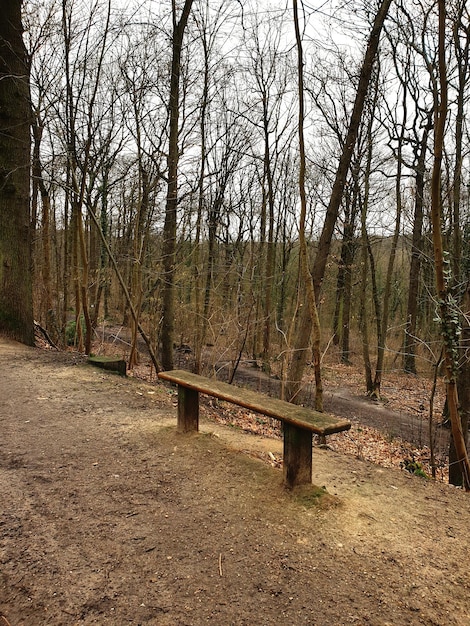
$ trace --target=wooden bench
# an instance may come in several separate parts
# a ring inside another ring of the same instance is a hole
[[[210,379],[182,370],[159,372],[159,378],[178,385],[178,431],[183,432],[197,432],[199,424],[199,393],[203,393],[279,420],[283,423],[284,439],[284,453],[283,460],[284,482],[287,487],[303,484],[312,484],[312,433],[323,436],[347,430],[351,427],[350,422],[338,419],[330,415],[299,406],[246,389],[215,380]]]
[[[125,360],[118,357],[108,356],[90,356],[87,362],[91,365],[107,370],[116,372],[123,376],[126,376],[127,365]]]

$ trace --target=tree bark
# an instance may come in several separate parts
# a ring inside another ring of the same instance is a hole
[[[462,429],[465,445],[468,451],[468,435],[470,411],[470,360],[468,356],[468,347],[470,343],[470,326],[469,322],[470,306],[470,287],[467,264],[462,262],[462,230],[460,226],[461,214],[461,195],[465,112],[466,86],[469,72],[470,34],[470,27],[463,22],[462,15],[466,3],[462,3],[457,20],[454,26],[454,44],[458,61],[458,80],[457,109],[455,135],[455,160],[453,180],[453,254],[454,284],[461,284],[462,280],[467,281],[462,304],[462,333],[460,339],[460,366],[457,378],[457,385]],[[463,475],[452,436],[449,451],[449,484],[463,486]],[[465,37],[461,37],[463,31]]]
[[[368,299],[368,276],[369,258],[371,267],[371,283],[375,282],[374,273],[373,258],[369,251],[370,247],[367,229],[367,219],[369,204],[371,171],[373,151],[373,142],[372,127],[374,116],[371,112],[367,129],[367,138],[366,159],[364,175],[364,196],[361,207],[361,267],[360,290],[359,326],[361,335],[362,351],[366,388],[367,393],[370,394],[373,388],[372,371],[370,356],[369,321],[369,316],[367,307]]]
[[[351,115],[347,134],[338,166],[331,194],[312,272],[316,297],[318,302],[333,234],[343,195],[344,188],[360,125],[374,65],[379,44],[381,31],[392,0],[383,0],[377,12],[369,38],[367,47],[362,66],[353,109]]]
[[[33,180],[32,189],[32,221],[31,234],[34,241],[38,209],[37,204],[38,197],[40,194],[42,207],[41,226],[42,254],[41,276],[42,280],[42,294],[39,302],[35,305],[39,311],[39,316],[47,327],[53,306],[52,301],[51,256],[50,240],[51,240],[50,226],[51,212],[51,200],[49,190],[46,185],[43,175],[43,168],[40,153],[43,131],[42,122],[38,113],[32,115],[33,156],[32,163],[32,174]]]
[[[162,351],[161,360],[163,369],[172,370],[174,361],[173,351],[175,320],[175,280],[177,217],[178,193],[178,173],[179,151],[178,147],[181,59],[183,39],[193,0],[186,0],[178,22],[176,16],[176,1],[172,1],[173,23],[172,59],[171,68],[169,109],[170,120],[167,165],[167,190],[164,229],[163,254],[163,277],[164,281],[161,340],[161,347]]]
[[[381,332],[378,333],[377,342],[377,357],[376,368],[373,385],[372,396],[379,399],[381,394],[382,373],[384,368],[390,304],[393,274],[401,227],[402,205],[402,193],[401,189],[402,179],[402,169],[403,165],[402,154],[404,141],[405,125],[407,115],[406,98],[406,89],[403,95],[402,107],[403,111],[403,121],[400,134],[398,138],[397,163],[397,170],[395,178],[396,211],[395,226],[387,268],[383,297],[383,304],[381,326]]]
[[[453,206],[452,218],[453,222],[453,241],[452,246],[454,279],[457,284],[461,281],[462,242],[461,217],[461,196],[462,172],[464,157],[463,146],[466,117],[465,107],[468,95],[467,87],[470,65],[470,28],[463,15],[467,11],[465,2],[462,2],[453,30],[453,38],[457,63],[458,83],[456,100],[457,106],[455,125],[455,161],[453,175],[452,202]]]
[[[378,49],[380,34],[392,0],[383,0],[377,12],[371,32],[362,66],[354,105],[349,124],[348,131],[336,173],[335,179],[326,214],[320,239],[311,274],[314,288],[316,304],[319,303],[321,289],[332,238],[342,200],[344,187],[352,156],[372,75],[372,71]],[[288,376],[290,385],[298,388],[305,367],[313,322],[307,307],[302,307],[300,315],[299,326],[294,345],[294,354]]]
[[[407,322],[405,330],[404,353],[404,372],[417,374],[415,350],[418,313],[418,302],[421,265],[421,260],[423,253],[423,230],[424,210],[423,206],[424,200],[425,174],[425,160],[429,134],[432,126],[429,121],[424,130],[419,149],[419,153],[416,166],[415,191],[415,201],[409,279],[409,286],[407,306]]]
[[[458,355],[457,346],[458,331],[455,324],[455,312],[453,305],[452,296],[449,291],[446,276],[446,265],[442,238],[441,181],[441,169],[443,154],[444,138],[447,109],[447,73],[445,53],[445,0],[438,0],[439,18],[439,79],[440,101],[436,113],[434,137],[434,162],[431,187],[432,195],[432,206],[431,215],[437,291],[440,311],[441,331],[444,342],[444,366],[446,385],[446,396],[450,419],[453,442],[457,459],[461,470],[463,487],[466,491],[470,491],[470,464],[466,448],[459,411],[457,388]]]
[[[300,278],[306,291],[306,296],[308,315],[313,332],[312,350],[315,381],[315,408],[319,411],[323,411],[323,390],[321,374],[320,333],[320,326],[312,278],[309,270],[307,245],[305,233],[306,212],[307,206],[305,184],[306,160],[304,137],[304,119],[305,115],[304,104],[303,56],[298,14],[297,0],[293,0],[294,12],[294,22],[298,55],[298,89],[299,111],[299,152],[300,156],[299,179],[299,189],[301,212],[299,223],[299,232]],[[289,391],[289,401],[298,400],[298,389],[293,395],[291,387]]]
[[[356,244],[355,233],[359,199],[359,160],[353,170],[349,193],[345,196],[344,222],[337,279],[336,296],[336,301],[333,330],[334,334],[334,344],[340,346],[340,359],[343,364],[350,365],[350,330],[352,299],[353,265],[356,253]]]
[[[457,385],[462,429],[465,445],[468,451],[468,434],[470,422],[470,361],[467,354],[468,348],[470,344],[470,282],[465,292],[462,305],[463,318],[462,330],[462,334],[460,338],[460,347],[459,351],[461,364],[458,372],[457,381]],[[452,435],[451,439],[449,453],[449,483],[454,485],[463,486],[463,476],[455,444]]]
[[[30,198],[30,134],[31,112],[29,92],[29,65],[22,37],[21,0],[0,0],[0,213],[0,331],[14,339],[29,345],[34,345],[33,307],[32,300]]]

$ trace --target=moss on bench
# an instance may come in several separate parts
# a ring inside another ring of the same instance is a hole
[[[123,376],[126,376],[127,365],[125,360],[118,357],[108,356],[90,356],[87,361],[91,365],[107,370],[116,372]]]
[[[267,396],[250,390],[207,378],[182,370],[159,372],[159,378],[178,385],[178,431],[183,432],[197,432],[199,422],[199,393],[203,393],[279,420],[283,423],[284,444],[283,467],[285,485],[290,488],[299,485],[312,484],[312,432],[322,436],[347,430],[351,427],[351,423],[333,416]]]
[[[159,373],[159,378],[198,392],[226,401],[279,420],[285,423],[305,429],[319,435],[327,435],[347,430],[352,426],[350,422],[315,410],[297,405],[250,390],[223,382],[203,377],[184,370],[175,370]]]

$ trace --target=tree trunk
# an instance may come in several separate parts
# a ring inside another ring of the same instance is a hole
[[[367,131],[367,146],[366,161],[364,177],[364,197],[361,209],[361,271],[360,294],[359,324],[362,342],[362,351],[367,395],[371,393],[373,388],[372,369],[370,358],[369,319],[367,307],[368,297],[368,261],[370,257],[369,250],[369,240],[367,230],[367,216],[369,203],[370,187],[370,179],[373,148],[372,127],[373,117],[371,114]],[[373,269],[371,264],[371,277]]]
[[[267,240],[265,244],[266,249],[264,281],[264,294],[265,298],[264,303],[264,322],[263,345],[263,364],[265,371],[270,371],[269,357],[270,351],[272,316],[272,299],[274,280],[275,254],[274,235],[274,197],[273,176],[269,141],[268,108],[267,102],[265,102],[263,115],[265,152],[264,153],[264,166],[265,178],[267,186],[268,225],[267,230]]]
[[[404,352],[404,372],[417,374],[415,352],[418,310],[419,281],[423,251],[423,237],[422,232],[424,216],[423,206],[425,179],[425,159],[429,134],[432,125],[428,123],[424,130],[419,149],[419,153],[416,168],[415,191],[415,201],[410,265],[407,310],[407,323],[405,331]]]
[[[138,341],[140,317],[141,317],[143,297],[143,287],[142,283],[144,256],[145,258],[146,240],[145,225],[148,219],[149,207],[149,175],[142,162],[142,156],[140,143],[138,149],[139,171],[139,184],[140,188],[135,220],[133,249],[134,253],[132,273],[131,277],[132,285],[132,295],[134,299],[134,307],[136,314],[136,320],[132,316],[131,323],[131,347],[128,362],[128,366],[130,370],[139,364]]]
[[[444,342],[444,367],[446,383],[446,395],[453,441],[462,476],[462,483],[465,490],[470,492],[470,464],[466,448],[459,411],[459,407],[457,391],[457,381],[458,359],[457,344],[458,330],[455,323],[456,315],[452,296],[449,291],[446,276],[447,269],[445,265],[441,222],[442,218],[441,199],[441,168],[443,153],[445,125],[447,110],[447,78],[445,52],[445,0],[438,0],[439,16],[439,77],[440,101],[436,113],[434,136],[434,163],[432,175],[432,208],[431,213],[436,281],[440,313],[441,331]]]
[[[298,55],[298,88],[299,110],[299,153],[300,157],[299,178],[299,189],[301,212],[299,221],[300,269],[300,278],[306,291],[306,296],[308,315],[313,333],[312,344],[313,361],[315,380],[315,410],[323,411],[323,389],[321,375],[320,334],[320,327],[312,277],[309,270],[307,245],[305,233],[306,212],[307,206],[305,184],[306,161],[304,137],[304,94],[303,71],[303,60],[302,45],[298,15],[297,1],[293,0],[294,4],[294,22]],[[288,397],[290,401],[298,399],[298,393],[293,397]]]
[[[452,199],[453,207],[452,219],[453,223],[453,241],[452,246],[454,279],[455,283],[460,283],[462,246],[461,213],[461,192],[463,159],[464,161],[463,145],[466,116],[465,108],[468,96],[467,87],[469,73],[470,53],[470,30],[468,24],[466,2],[461,2],[458,17],[454,22],[453,35],[457,64],[458,81],[457,98],[457,107],[455,123],[455,161],[453,175]]]
[[[470,360],[467,355],[468,347],[470,344],[470,326],[469,321],[470,317],[470,282],[465,292],[462,306],[463,318],[462,333],[460,339],[460,345],[461,363],[458,374],[457,381],[457,385],[462,429],[465,445],[468,451],[468,435],[470,411]],[[463,476],[455,444],[451,434],[451,440],[449,454],[449,483],[454,485],[463,486]]]
[[[163,256],[163,273],[164,285],[162,297],[163,301],[161,340],[162,354],[161,358],[163,370],[172,370],[174,361],[173,354],[175,307],[176,240],[177,224],[178,188],[178,173],[179,151],[178,145],[181,57],[183,38],[193,0],[185,0],[180,20],[176,20],[176,1],[172,1],[173,20],[172,62],[171,67],[169,109],[170,122],[168,155],[167,160],[167,190],[164,227],[163,234],[164,239],[162,252]]]
[[[462,311],[462,333],[460,339],[460,365],[457,378],[457,384],[462,431],[466,447],[468,451],[468,434],[470,410],[470,360],[467,353],[470,342],[470,326],[469,322],[470,306],[470,286],[468,274],[468,269],[462,261],[462,233],[460,224],[461,214],[461,196],[463,149],[463,135],[465,116],[464,112],[466,88],[469,68],[469,54],[470,40],[468,26],[462,27],[462,13],[454,27],[454,41],[458,62],[458,80],[457,109],[455,135],[455,163],[453,177],[453,191],[452,195],[453,205],[453,255],[454,283],[459,284],[464,280],[468,282],[463,296]],[[464,485],[464,477],[452,435],[449,452],[449,483],[460,486]],[[463,46],[461,36],[461,26],[466,36],[463,40]],[[464,270],[467,270],[467,275],[463,276]],[[462,3],[461,12],[466,4]]]
[[[405,125],[403,122],[401,133],[398,140],[397,170],[395,179],[396,211],[395,226],[388,263],[386,277],[383,299],[383,304],[381,325],[377,340],[377,361],[372,393],[373,397],[380,398],[381,390],[382,375],[384,366],[387,334],[388,328],[389,312],[393,273],[400,234],[401,225],[402,205],[401,189],[402,179],[402,150],[404,139]],[[406,120],[406,98],[404,95],[403,100],[403,119]]]
[[[21,0],[0,0],[0,115],[0,331],[17,340],[29,345],[34,344],[31,266],[31,233],[29,201],[30,193],[30,131],[31,113],[29,93],[29,66],[22,37]]]
[[[41,226],[42,261],[37,272],[37,279],[41,275],[42,282],[40,294],[36,303],[36,314],[46,328],[52,312],[51,256],[50,242],[51,238],[50,228],[51,202],[49,190],[46,186],[43,175],[43,169],[40,155],[43,130],[42,122],[38,113],[32,114],[32,134],[34,142],[32,164],[32,200],[31,204],[32,220],[31,233],[34,242],[38,212],[38,199],[40,195],[42,207]],[[34,248],[32,252],[34,259]]]
[[[392,0],[383,0],[377,12],[371,32],[362,66],[353,109],[349,124],[348,132],[343,145],[343,149],[337,169],[330,200],[327,208],[326,215],[312,272],[316,297],[318,301],[330,248],[332,237],[343,195],[344,188],[357,137],[371,78],[380,38],[380,34]]]
[[[347,195],[345,200],[344,223],[337,282],[334,328],[335,345],[340,345],[341,353],[341,362],[347,365],[351,364],[350,355],[350,332],[352,293],[352,281],[354,257],[356,252],[355,231],[359,189],[358,188],[358,167],[355,166],[352,178],[352,192]]]
[[[382,0],[374,21],[362,66],[354,105],[349,124],[348,132],[344,142],[343,149],[337,169],[332,191],[312,271],[312,277],[316,302],[318,303],[334,230],[343,195],[344,187],[357,137],[379,43],[380,34],[392,0]],[[312,321],[307,307],[301,308],[299,328],[294,343],[294,356],[288,376],[291,385],[299,384],[305,367],[312,328]]]
[[[193,266],[195,290],[194,306],[195,308],[195,343],[194,347],[195,359],[194,372],[200,375],[202,368],[202,357],[203,347],[206,341],[207,327],[208,320],[203,317],[202,302],[201,294],[203,290],[202,283],[202,255],[201,251],[202,227],[202,223],[205,191],[204,189],[206,174],[207,158],[206,139],[206,119],[209,101],[209,79],[210,73],[209,52],[204,30],[202,36],[202,40],[204,52],[204,73],[203,88],[200,107],[200,167],[198,181],[198,203],[194,247],[194,262]]]

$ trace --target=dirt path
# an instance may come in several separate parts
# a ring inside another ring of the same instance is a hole
[[[2,495],[0,514],[0,626],[141,624],[181,626],[216,625],[400,625],[470,626],[468,553],[470,497],[457,490],[320,449],[314,451],[314,481],[332,495],[317,507],[301,493],[286,493],[281,486],[281,471],[255,457],[280,453],[280,442],[256,437],[203,420],[200,436],[177,436],[173,391],[161,386],[152,386],[90,368],[66,355],[47,353],[0,340],[0,487]]]

